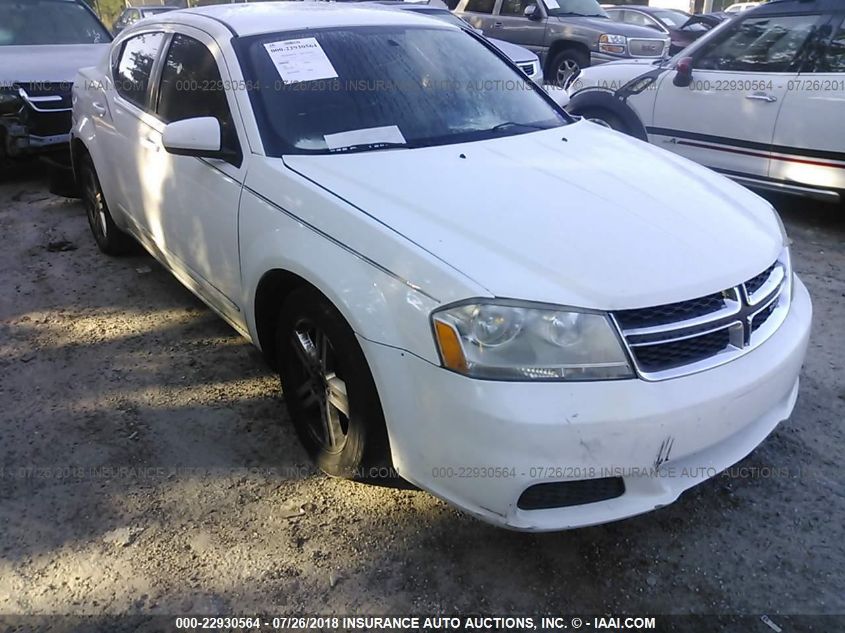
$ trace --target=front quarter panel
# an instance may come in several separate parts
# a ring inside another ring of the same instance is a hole
[[[356,208],[286,167],[280,159],[253,157],[241,203],[239,226],[243,284],[245,289],[244,306],[254,306],[258,285],[267,271],[282,270],[296,274],[316,287],[339,309],[356,334],[370,341],[406,350],[432,363],[440,363],[432,334],[429,316],[437,306],[460,298],[488,295],[485,290]],[[253,341],[258,342],[254,310],[248,308],[248,325]]]

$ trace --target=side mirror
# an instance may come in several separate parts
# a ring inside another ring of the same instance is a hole
[[[565,108],[569,105],[570,99],[568,92],[562,87],[552,84],[545,84],[544,88],[549,96],[562,108]]]
[[[531,4],[526,6],[524,10],[523,15],[530,20],[540,20],[542,16],[538,7],[536,4]]]
[[[162,143],[166,151],[175,155],[222,159],[229,158],[228,153],[221,149],[221,128],[217,119],[213,117],[199,117],[172,122],[165,127],[162,138]]]
[[[689,57],[684,57],[678,61],[675,68],[676,74],[673,80],[674,85],[678,87],[687,87],[692,83],[693,58]]]

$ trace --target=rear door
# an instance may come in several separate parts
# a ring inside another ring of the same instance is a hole
[[[795,80],[808,43],[822,20],[818,15],[779,15],[744,18],[724,28],[719,35],[694,53],[692,83],[686,87],[675,86],[673,81],[677,73],[673,70],[663,76],[658,89],[652,124],[648,129],[651,142],[713,168],[737,175],[768,176],[774,128],[791,81]]]
[[[152,84],[151,80],[165,36],[163,32],[152,30],[131,36],[120,46],[112,60],[112,84],[107,91],[108,103],[94,105],[99,116],[96,120],[98,125],[97,132],[106,150],[104,154],[113,158],[105,164],[97,166],[98,172],[108,175],[105,180],[116,185],[106,192],[109,203],[117,212],[129,217],[135,226],[144,227],[144,208],[150,201],[142,197],[143,158],[148,140],[145,134],[147,124],[152,117],[149,113]]]
[[[823,29],[824,33],[817,52],[790,86],[776,124],[769,177],[781,181],[825,189],[845,190],[845,15],[832,16],[830,22]]]
[[[475,28],[482,30],[487,37],[495,37],[494,28],[494,24],[499,18],[493,14],[497,0],[463,0],[458,7],[456,13],[462,17]]]

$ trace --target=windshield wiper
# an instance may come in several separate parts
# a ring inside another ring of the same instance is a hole
[[[561,16],[566,16],[589,17],[599,17],[606,18],[609,16],[598,14],[584,14],[575,12],[565,11],[559,11],[551,10],[554,11],[549,14],[556,17]]]
[[[522,123],[511,121],[506,121],[490,128],[485,131],[491,132],[495,132],[507,129],[513,127],[520,127],[524,128],[537,130],[548,129],[547,126],[540,125],[527,123]]]
[[[368,151],[377,151],[385,149],[393,149],[397,148],[410,149],[415,147],[416,145],[412,143],[384,142],[377,142],[373,143],[361,143],[330,149],[329,148],[329,153],[348,153]]]

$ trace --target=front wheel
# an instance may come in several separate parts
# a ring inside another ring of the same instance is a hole
[[[589,67],[590,63],[589,54],[575,48],[566,48],[555,55],[550,65],[547,79],[551,82],[558,86],[565,87],[569,79],[578,75],[585,68]]]
[[[282,307],[277,332],[277,349],[282,390],[289,413],[300,440],[319,468],[330,476],[357,479],[370,479],[367,469],[389,463],[389,452],[384,417],[373,378],[363,353],[353,331],[335,307],[315,289],[306,288],[292,292]]]

